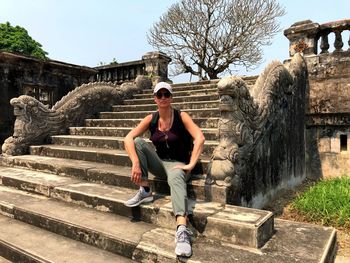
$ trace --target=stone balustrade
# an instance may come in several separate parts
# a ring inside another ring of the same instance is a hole
[[[95,81],[107,81],[118,82],[133,81],[136,77],[138,75],[144,75],[146,74],[144,61],[140,60],[136,61],[129,62],[114,64],[97,67],[98,72],[95,76]]]
[[[302,52],[305,55],[314,55],[330,53],[331,46],[329,42],[329,39],[332,34],[334,34],[334,41],[333,45],[334,49],[333,53],[345,51],[350,51],[350,39],[349,35],[350,29],[350,19],[340,20],[321,24],[315,23],[310,20],[301,21],[293,24],[292,26],[284,31],[284,35],[288,38],[290,42],[289,47],[289,53],[291,57],[296,53]],[[345,43],[349,47],[344,49],[343,48]]]
[[[135,80],[137,76],[141,75],[145,75],[151,77],[153,82],[164,81],[171,82],[168,78],[168,64],[170,63],[171,59],[163,53],[159,52],[149,52],[143,55],[141,60],[134,61],[122,63],[115,63],[108,65],[101,66],[94,68],[98,70],[98,72],[94,77],[94,81],[101,81],[114,82],[120,84],[124,82],[129,82]]]

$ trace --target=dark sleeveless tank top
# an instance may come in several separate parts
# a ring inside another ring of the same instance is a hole
[[[187,163],[189,160],[188,146],[186,144],[186,140],[184,140],[184,133],[186,132],[181,117],[180,112],[174,108],[174,118],[173,123],[169,131],[165,132],[158,130],[159,113],[153,113],[157,115],[158,119],[156,119],[154,127],[150,127],[151,136],[150,139],[156,147],[156,151],[158,155],[161,159],[169,159]],[[157,118],[154,115],[153,118]]]

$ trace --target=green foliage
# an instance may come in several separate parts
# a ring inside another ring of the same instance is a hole
[[[98,63],[98,66],[114,65],[116,65],[118,64],[118,61],[115,59],[117,58],[112,58],[114,59],[110,62],[109,63],[101,61]]]
[[[27,30],[19,26],[12,27],[9,22],[5,22],[7,23],[0,24],[0,51],[5,51],[12,52],[35,57],[41,59],[47,59],[46,55],[48,55],[48,53],[42,49],[42,45],[31,38],[28,33]]]
[[[330,225],[336,227],[350,227],[350,177],[345,177],[328,180],[321,181],[304,193],[296,198],[292,205],[292,208],[312,222],[320,222],[325,225]]]
[[[117,60],[115,59],[117,58],[113,58],[112,62],[108,63],[111,65],[115,65],[118,64]]]

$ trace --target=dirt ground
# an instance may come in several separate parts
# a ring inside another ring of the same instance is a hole
[[[295,221],[302,222],[307,222],[305,218],[297,214],[292,212],[290,208],[290,204],[297,195],[303,192],[311,186],[315,184],[315,181],[310,180],[306,180],[304,183],[293,190],[283,190],[276,194],[276,198],[268,205],[263,208],[273,212],[276,218],[278,218]],[[337,236],[338,248],[337,255],[342,256],[350,256],[350,230],[348,229],[336,228],[337,232]]]

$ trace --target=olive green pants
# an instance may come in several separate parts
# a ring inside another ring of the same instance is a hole
[[[174,169],[174,166],[179,164],[184,165],[184,163],[174,160],[164,160],[160,159],[155,150],[151,145],[141,138],[138,137],[134,139],[135,144],[135,148],[139,159],[142,172],[142,179],[147,181],[148,177],[148,170],[157,177],[167,179],[168,184],[170,189],[172,204],[173,211],[175,216],[184,216],[188,214],[187,182],[191,174],[187,174],[184,170],[178,168]]]

